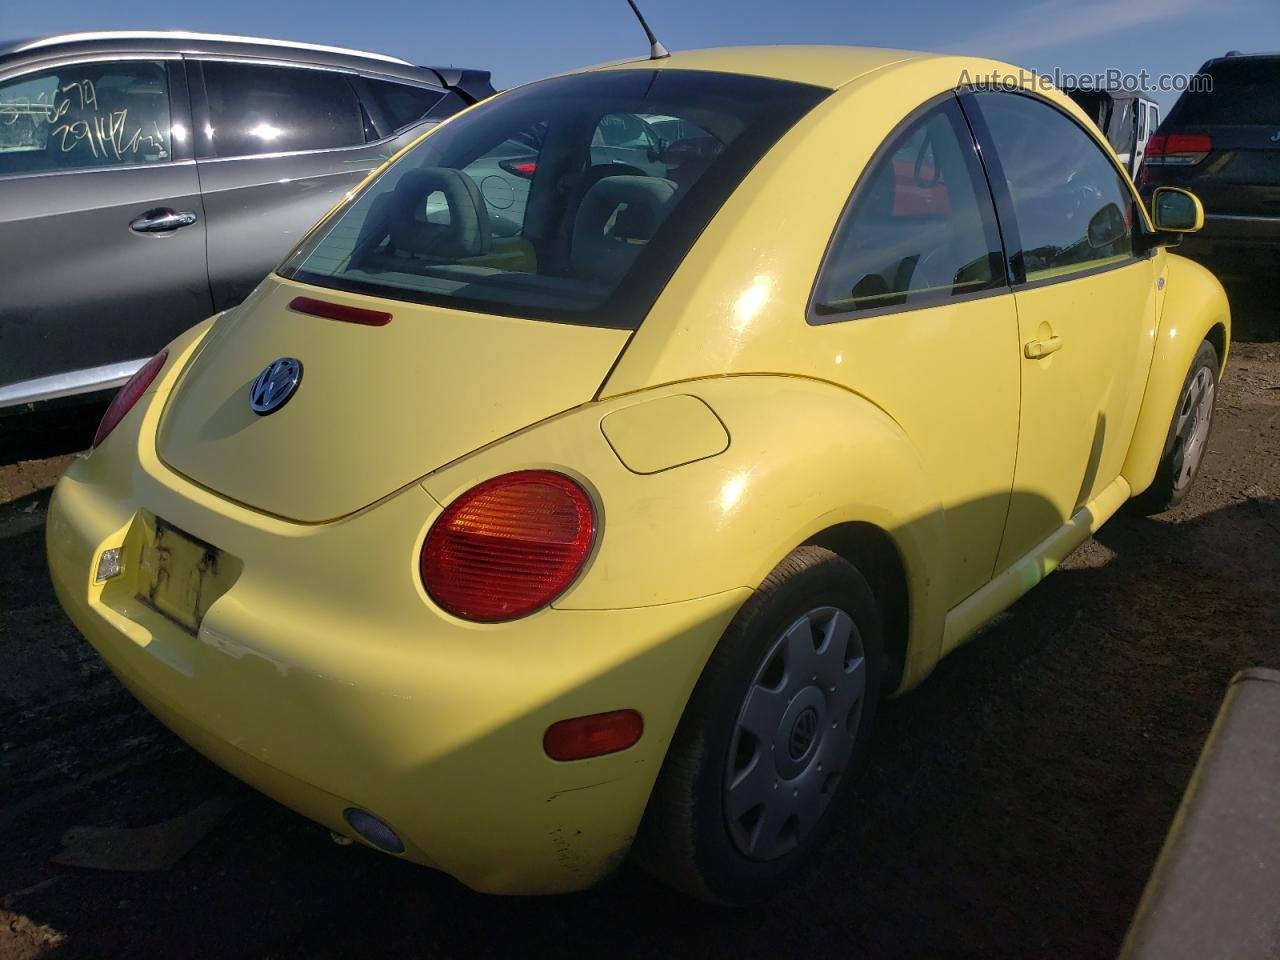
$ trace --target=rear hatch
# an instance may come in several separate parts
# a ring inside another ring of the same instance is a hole
[[[1211,89],[1185,92],[1158,133],[1166,137],[1167,148],[1181,153],[1179,159],[1150,167],[1150,181],[1153,185],[1172,184],[1188,187],[1201,199],[1207,214],[1280,217],[1280,57],[1233,57],[1206,65],[1204,72],[1211,81]]]
[[[222,496],[273,515],[304,522],[319,522],[350,514],[462,455],[540,420],[591,400],[627,341],[628,331],[478,314],[323,290],[272,276],[243,305],[218,322],[166,405],[158,436],[158,454],[170,468]],[[299,360],[303,374],[293,397],[273,412],[261,416],[250,409],[250,384],[270,363],[285,356]],[[390,313],[393,318],[383,327],[331,320],[289,308],[296,296]]]

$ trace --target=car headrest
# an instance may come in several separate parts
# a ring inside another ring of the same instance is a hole
[[[491,235],[486,206],[478,187],[465,173],[451,168],[429,167],[404,173],[393,192],[388,219],[388,231],[391,247],[408,253],[450,258],[479,256],[489,252]],[[447,209],[447,222],[428,222],[426,206],[427,198],[437,193],[443,196]]]
[[[678,190],[675,182],[661,178],[641,176],[611,176],[599,180],[586,193],[578,209],[574,225],[570,256],[572,269],[581,276],[613,283],[623,275],[665,219],[666,209]]]

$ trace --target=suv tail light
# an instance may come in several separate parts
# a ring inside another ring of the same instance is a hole
[[[1146,149],[1144,164],[1174,166],[1187,166],[1194,165],[1205,159],[1212,149],[1212,137],[1204,134],[1155,134],[1149,140]]]
[[[578,483],[563,474],[542,470],[529,470],[506,474],[481,483],[456,499],[439,517],[428,532],[420,556],[420,576],[429,595],[444,610],[463,619],[482,622],[502,622],[522,617],[548,605],[569,587],[581,569],[591,548],[595,530],[595,513],[590,497]]]
[[[95,434],[92,445],[95,448],[103,442],[147,390],[167,361],[167,350],[163,350],[148,361],[122,386],[111,402],[104,414]]]

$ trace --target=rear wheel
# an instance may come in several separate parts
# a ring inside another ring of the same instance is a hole
[[[883,648],[880,618],[868,583],[854,567],[826,549],[810,546],[797,549],[772,572],[725,631],[687,706],[660,775],[637,842],[637,859],[659,878],[703,900],[732,905],[763,900],[804,868],[841,812],[842,801],[864,754],[878,700]]]
[[[1215,348],[1207,341],[1201,344],[1188,372],[1170,427],[1163,454],[1151,486],[1133,501],[1134,508],[1145,514],[1160,513],[1177,505],[1186,497],[1197,475],[1208,444],[1215,404],[1219,361]]]

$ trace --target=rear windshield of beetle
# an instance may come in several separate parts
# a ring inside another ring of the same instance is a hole
[[[591,73],[545,81],[513,91],[454,118],[407,153],[289,256],[279,273],[309,284],[468,310],[598,326],[636,328],[706,224],[759,159],[793,124],[831,91],[784,81],[709,72],[637,69]]]

